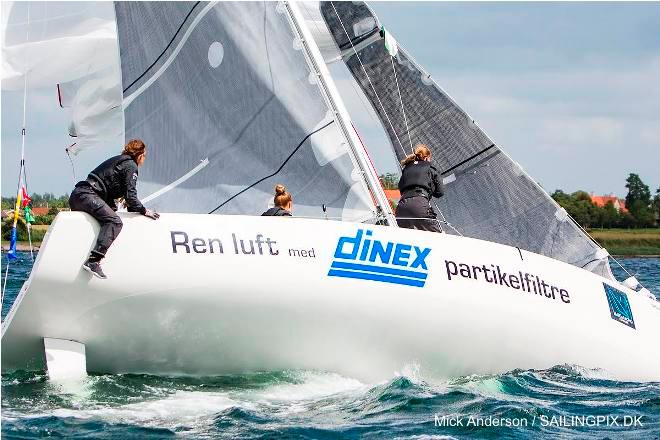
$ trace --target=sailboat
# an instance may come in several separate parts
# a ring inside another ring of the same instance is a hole
[[[43,73],[31,69],[32,80],[57,81],[61,102],[72,109],[71,133],[77,140],[68,152],[84,154],[109,139],[144,139],[151,154],[140,174],[139,194],[146,205],[162,213],[157,223],[131,213],[121,213],[124,228],[103,262],[108,280],[95,279],[81,269],[99,230],[95,221],[81,212],[60,212],[49,229],[32,270],[2,327],[2,371],[58,368],[58,358],[69,353],[89,372],[210,375],[287,368],[325,370],[370,380],[383,380],[413,361],[427,378],[500,373],[518,368],[545,369],[562,363],[597,369],[618,380],[660,381],[660,305],[631,279],[622,284],[611,274],[608,252],[591,239],[514,160],[510,158],[395,40],[363,2],[116,2],[106,15],[77,15],[78,27],[57,26],[57,32],[78,34],[45,36],[39,47],[65,40],[77,49],[66,53],[79,69]],[[342,62],[380,119],[396,157],[401,160],[417,142],[429,145],[446,186],[446,196],[434,201],[445,234],[397,228],[392,210],[327,66]],[[261,217],[278,182],[284,182],[294,197],[295,217],[288,219]],[[79,48],[97,48],[96,56],[76,59]],[[10,11],[5,31],[12,29],[13,17]]]

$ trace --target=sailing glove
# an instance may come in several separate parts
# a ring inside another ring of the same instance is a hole
[[[160,214],[156,212],[149,209],[146,209],[143,215],[155,220],[159,218],[160,216]]]

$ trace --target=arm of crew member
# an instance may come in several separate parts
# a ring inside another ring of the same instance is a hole
[[[146,211],[146,209],[138,199],[136,186],[137,182],[137,166],[138,165],[131,161],[125,164],[129,164],[125,169],[124,175],[126,191],[125,199],[128,212],[138,212],[144,215]]]
[[[444,195],[445,191],[444,185],[442,181],[442,178],[438,172],[433,167],[431,170],[432,196],[436,198],[442,197]]]

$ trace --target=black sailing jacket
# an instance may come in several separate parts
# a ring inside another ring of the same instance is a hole
[[[90,185],[95,191],[113,210],[117,209],[114,199],[125,198],[128,212],[137,212],[144,214],[146,209],[138,199],[137,194],[136,186],[138,174],[138,166],[131,156],[123,154],[124,155],[115,156],[103,162],[90,173],[85,181],[78,182],[75,186],[86,185]]]
[[[271,208],[260,215],[262,216],[292,216],[292,214],[288,211],[280,207],[276,206],[276,207]]]
[[[444,186],[441,178],[436,168],[429,161],[415,161],[405,166],[402,171],[402,175],[399,181],[398,187],[403,198],[422,195],[428,199],[431,197],[440,197],[444,195]]]

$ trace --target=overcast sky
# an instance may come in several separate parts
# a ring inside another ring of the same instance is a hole
[[[559,188],[569,192],[581,189],[601,194],[614,193],[625,197],[625,179],[630,172],[638,173],[654,194],[660,183],[660,3],[379,3],[371,4],[382,22],[398,40],[435,79],[479,124],[490,137],[517,161],[549,192]],[[68,193],[73,185],[71,166],[63,150],[72,142],[66,133],[68,115],[58,107],[54,88],[29,91],[27,153],[29,185],[32,192]],[[22,93],[2,91],[2,195],[15,194],[20,143]],[[379,124],[346,82],[339,77],[339,87],[380,172],[394,171],[396,167]],[[75,161],[79,178],[95,165],[81,153]],[[109,155],[122,146],[107,146]]]

